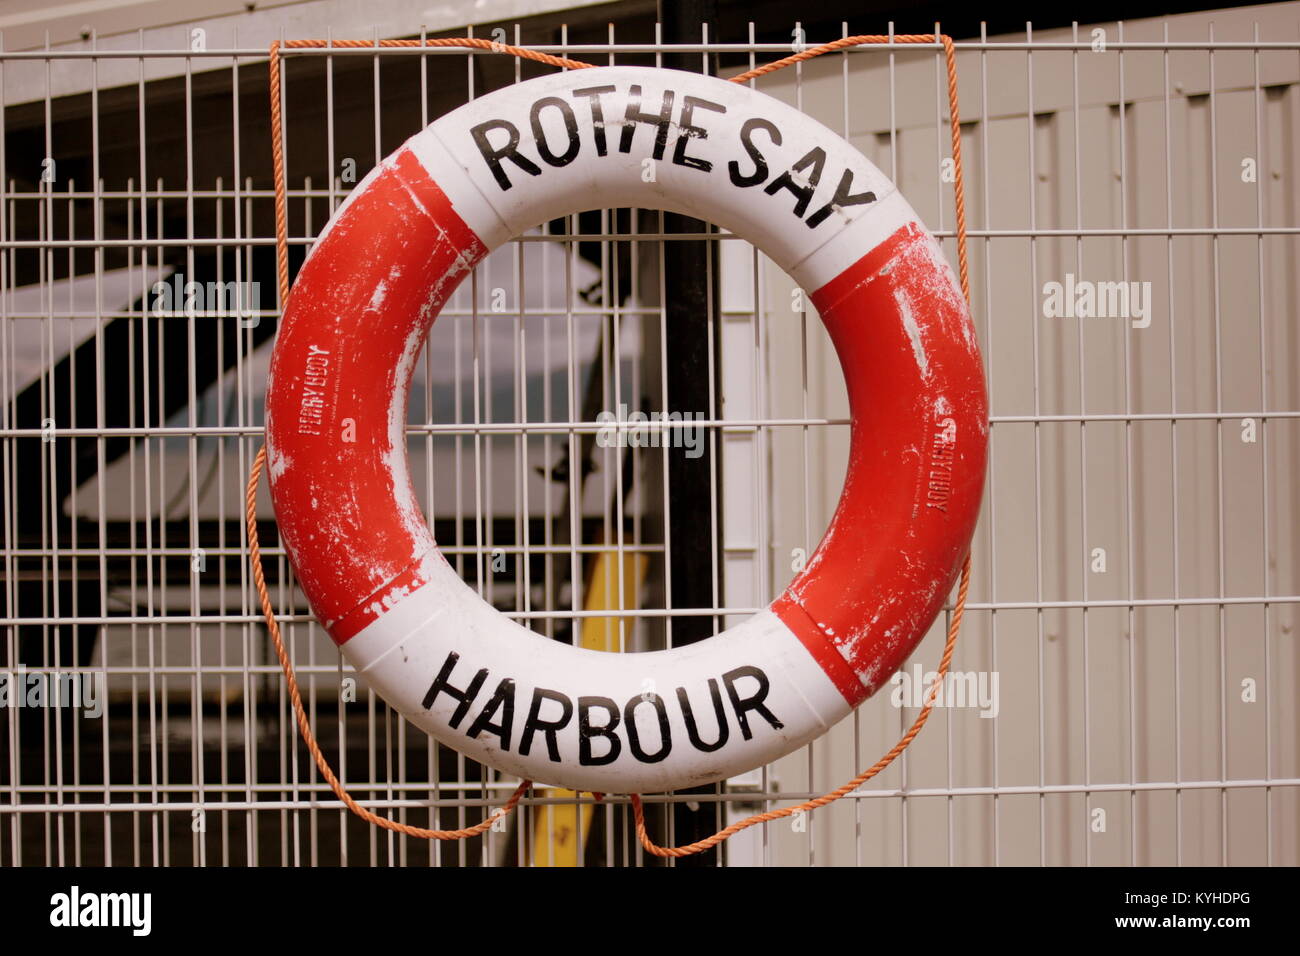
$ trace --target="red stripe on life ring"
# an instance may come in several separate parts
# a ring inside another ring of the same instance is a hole
[[[404,470],[393,466],[405,456],[405,413],[413,365],[434,320],[463,277],[488,252],[409,149],[402,149],[356,189],[348,206],[319,241],[297,277],[279,329],[268,391],[267,424],[272,493],[279,524],[304,593],[334,640],[341,645],[377,617],[401,594],[422,584],[418,561],[435,546],[407,479],[395,480]],[[288,467],[277,456],[299,456],[319,467]],[[401,416],[394,436],[392,418]]]
[[[984,481],[988,405],[981,364],[966,306],[935,244],[917,224],[908,224],[811,296],[828,330],[846,376],[852,422],[848,468],[842,497],[826,534],[808,563],[772,608],[827,671],[851,705],[869,697],[904,661],[923,637],[957,578],[977,519]],[[843,663],[857,679],[848,681]]]

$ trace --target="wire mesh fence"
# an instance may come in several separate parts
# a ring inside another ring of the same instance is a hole
[[[965,633],[937,717],[897,765],[832,809],[748,830],[708,861],[729,864],[1300,863],[1300,717],[1296,706],[1300,420],[1297,282],[1300,6],[1281,6],[958,41],[974,298],[992,398],[991,461]],[[265,49],[193,44],[186,48],[0,52],[0,446],[4,504],[4,707],[0,707],[0,860],[5,864],[644,865],[625,799],[536,787],[515,817],[461,844],[421,843],[371,829],[340,808],[298,739],[246,566],[242,486],[261,438],[266,372],[278,313]],[[444,555],[497,608],[550,638],[612,652],[656,649],[738,621],[775,598],[817,543],[837,500],[847,454],[847,401],[831,345],[800,289],[738,237],[651,210],[612,209],[550,221],[492,254],[459,289],[430,334],[412,390],[407,439],[415,487]],[[492,54],[445,50],[285,50],[283,107],[291,267],[367,169],[434,118],[483,92],[550,69]],[[269,582],[318,736],[350,790],[368,807],[415,825],[459,828],[483,818],[518,786],[406,725],[343,661],[296,590],[264,488],[258,514]],[[753,82],[841,132],[893,178],[955,255],[942,50],[936,45],[847,49]],[[941,644],[946,612],[898,679],[827,736],[775,764],[698,792],[647,797],[652,830],[664,842],[832,788],[886,750],[911,721]],[[654,66],[684,55],[732,73],[788,53],[790,44],[621,42],[613,26],[606,42],[540,47],[589,62]],[[696,392],[682,401],[683,300],[704,346]],[[631,440],[601,440],[609,421],[647,423]]]

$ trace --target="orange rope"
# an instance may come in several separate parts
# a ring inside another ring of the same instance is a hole
[[[381,817],[356,803],[333,772],[310,728],[293,668],[284,645],[264,577],[256,521],[257,490],[267,451],[262,447],[254,460],[246,491],[246,519],[254,584],[286,681],[301,734],[320,771],[342,803],[357,816],[377,826],[420,839],[457,840],[479,835],[514,809],[532,782],[523,780],[505,805],[485,820],[469,828],[446,831],[414,827]],[[709,850],[744,829],[822,807],[844,797],[888,767],[911,743],[927,722],[953,656],[969,590],[971,563],[968,553],[961,569],[958,593],[936,679],[916,719],[899,741],[872,766],[836,789],[798,805],[760,813],[730,825],[704,839],[678,847],[659,847],[647,833],[641,796],[630,794],[638,838],[645,851],[657,857],[679,858]],[[826,53],[862,44],[941,44],[946,56],[960,284],[969,306],[970,297],[963,170],[955,50],[950,35],[910,34],[906,35],[858,35],[815,46],[731,78],[731,82],[742,83]],[[270,47],[270,84],[278,288],[282,307],[289,295],[286,198],[281,105],[280,42]],[[466,37],[421,40],[343,41],[304,40],[286,41],[282,48],[461,47],[484,49],[571,69],[592,68],[589,64],[483,39]]]
[[[798,805],[756,814],[728,826],[704,839],[678,847],[662,847],[653,842],[646,831],[642,801],[638,795],[631,795],[638,838],[645,850],[655,856],[679,858],[708,850],[739,832],[753,826],[819,808],[840,799],[885,769],[908,747],[927,721],[933,707],[933,701],[951,662],[969,588],[970,560],[968,555],[962,569],[957,600],[935,683],[926,695],[924,705],[913,724],[893,748],[868,769],[834,790]]]
[[[266,449],[262,446],[255,457],[246,491],[246,519],[254,584],[280,664],[284,673],[300,733],[322,774],[339,800],[352,812],[364,820],[382,828],[420,839],[457,840],[476,836],[491,828],[495,822],[511,812],[531,785],[531,781],[522,781],[504,806],[484,820],[470,827],[456,830],[435,830],[416,827],[394,821],[376,814],[357,803],[334,773],[321,750],[308,721],[293,666],[284,644],[265,581],[256,523],[257,488],[266,457]]]

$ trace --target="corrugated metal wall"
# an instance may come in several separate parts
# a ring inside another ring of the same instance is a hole
[[[999,678],[999,715],[986,720],[977,707],[941,709],[901,762],[869,785],[876,792],[821,812],[804,833],[774,826],[767,852],[776,861],[977,864],[1251,864],[1300,862],[1297,599],[1300,589],[1300,403],[1298,314],[1300,53],[1255,49],[1252,42],[1297,38],[1300,4],[1284,4],[1043,33],[1000,37],[958,55],[974,308],[988,365],[993,423],[988,493],[974,552],[974,585],[954,669]],[[931,52],[880,52],[821,58],[758,83],[847,134],[896,181],[932,229],[954,229],[942,65]],[[813,546],[837,499],[846,456],[847,427],[774,432],[770,599],[790,577],[791,549]],[[771,416],[847,416],[841,374],[817,319],[791,315],[788,279],[764,270]],[[884,753],[912,720],[882,692],[851,722],[772,770],[773,790],[825,790]],[[1047,282],[1149,282],[1149,316],[1080,318],[1045,315]],[[939,662],[942,619],[914,658],[927,670]],[[732,269],[730,288],[745,287],[744,270]],[[752,322],[742,303],[732,322]]]

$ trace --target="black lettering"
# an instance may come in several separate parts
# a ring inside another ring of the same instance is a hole
[[[684,97],[679,122],[679,133],[676,143],[672,163],[709,172],[714,167],[711,161],[696,157],[687,156],[685,151],[691,138],[708,139],[708,133],[704,128],[692,125],[693,113],[696,107],[724,114],[727,108],[723,105],[688,95]]]
[[[746,665],[726,672],[723,676],[729,698],[735,711],[743,735],[746,740],[752,739],[752,733],[748,722],[747,711],[757,711],[775,730],[783,729],[783,723],[777,719],[763,703],[770,689],[768,677],[762,670],[754,666]],[[758,683],[757,691],[749,697],[742,699],[736,689],[735,682],[744,677],[754,678]]]
[[[729,176],[733,184],[739,187],[748,187],[764,182],[768,175],[768,166],[766,160],[751,138],[755,129],[765,129],[773,144],[779,146],[782,142],[782,134],[776,125],[766,119],[752,118],[745,121],[742,126],[740,136],[742,145],[755,165],[755,172],[745,175],[740,174],[739,163],[733,160],[728,163]]]
[[[621,742],[614,732],[620,722],[619,710],[617,704],[607,697],[595,696],[584,696],[578,698],[579,763],[585,766],[607,765],[617,759],[621,750]],[[609,750],[603,755],[595,755],[592,751],[591,740],[596,737],[605,737],[609,742]],[[606,711],[609,718],[608,722],[602,725],[592,725],[590,718],[591,708],[600,708]]]
[[[531,109],[530,121],[539,154],[543,160],[553,167],[562,167],[570,163],[579,154],[580,146],[576,118],[572,109],[566,101],[553,95],[536,100]],[[558,155],[553,152],[546,138],[546,132],[541,120],[541,110],[547,107],[552,107],[560,110],[568,138],[568,142],[564,153]]]
[[[661,697],[656,694],[643,694],[631,698],[624,707],[624,723],[628,739],[629,749],[637,760],[644,763],[655,763],[665,760],[672,748],[671,731],[665,706]],[[655,708],[660,737],[660,749],[652,755],[642,749],[635,715],[636,708],[642,704],[650,704]]]
[[[520,137],[519,131],[515,125],[505,120],[490,120],[472,127],[470,132],[480,153],[487,163],[501,189],[508,190],[513,186],[501,165],[502,159],[509,159],[525,172],[533,176],[540,175],[542,169],[529,159],[518,152]],[[493,147],[488,138],[488,132],[495,129],[507,130],[508,140],[504,146],[499,148]]]
[[[514,714],[514,695],[515,683],[513,679],[506,678],[501,681],[492,696],[466,732],[469,739],[476,739],[480,733],[486,730],[494,733],[501,739],[501,750],[509,750]],[[491,719],[499,708],[502,713],[502,721],[497,724],[492,723]]]
[[[465,716],[488,675],[488,669],[480,669],[464,691],[450,685],[449,678],[459,659],[459,655],[454,651],[449,653],[445,662],[423,699],[422,706],[429,711],[440,693],[446,694],[459,702],[449,723],[450,727],[456,730]]]
[[[624,124],[620,138],[619,151],[625,153],[630,152],[637,124],[644,123],[656,126],[657,132],[652,156],[657,160],[662,159],[666,147],[668,134],[671,123],[672,109],[675,95],[674,91],[666,90],[663,95],[661,109],[658,114],[641,112],[641,86],[633,84],[630,88],[625,111]]]
[[[789,190],[797,199],[794,211],[797,217],[802,218],[814,194],[821,177],[826,160],[826,153],[819,147],[815,147],[764,189],[767,194],[772,195],[783,188]],[[804,170],[812,166],[812,171],[802,183],[796,181],[793,174]]]
[[[528,715],[523,730],[518,751],[521,756],[528,756],[531,750],[534,734],[539,729],[545,737],[549,759],[553,762],[561,762],[557,738],[557,732],[568,724],[574,710],[572,701],[566,694],[543,688],[535,688]],[[562,710],[560,717],[555,720],[544,720],[539,716],[544,699],[558,702]]]
[[[876,202],[876,195],[871,191],[855,194],[851,193],[851,186],[854,175],[852,170],[846,169],[842,175],[835,193],[830,202],[812,214],[806,221],[807,227],[814,228],[827,218],[836,209],[842,207]]]
[[[598,156],[605,156],[607,152],[607,144],[604,123],[603,107],[600,98],[604,94],[616,92],[616,88],[612,85],[586,88],[572,91],[572,95],[576,97],[586,97],[589,101],[591,111],[594,137]]]
[[[707,753],[716,751],[726,744],[729,737],[729,727],[717,679],[709,678],[708,685],[719,730],[717,740],[712,743],[705,743],[700,736],[687,691],[681,687],[677,688],[676,694],[684,716],[688,737],[693,747]]]

